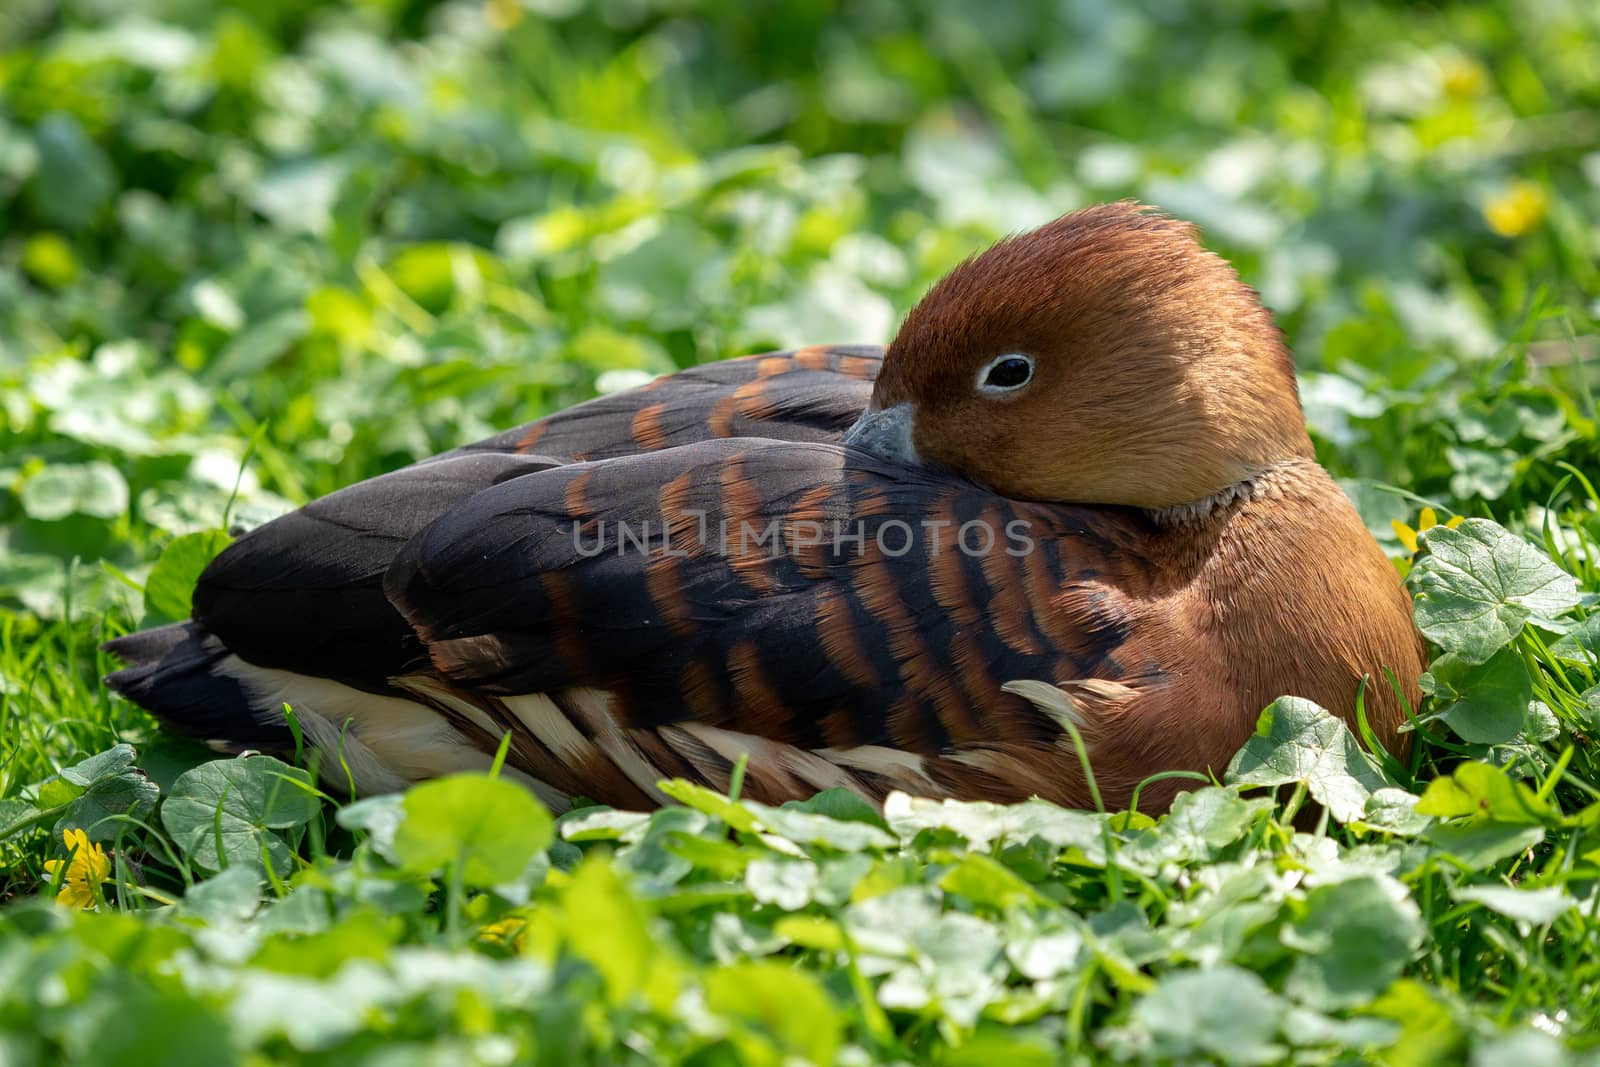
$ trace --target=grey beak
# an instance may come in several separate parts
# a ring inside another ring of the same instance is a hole
[[[865,411],[843,437],[842,443],[905,463],[914,464],[920,461],[914,445],[912,436],[914,407],[909,403],[902,403],[886,409]]]

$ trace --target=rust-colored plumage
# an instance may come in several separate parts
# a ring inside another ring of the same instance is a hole
[[[241,538],[202,577],[192,622],[123,638],[111,645],[130,665],[110,682],[178,729],[230,749],[283,746],[282,703],[294,705],[314,746],[340,752],[364,792],[487,762],[509,732],[508,769],[555,806],[578,794],[625,806],[659,802],[658,778],[679,775],[725,789],[739,756],[750,755],[746,793],[773,802],[840,785],[879,800],[893,787],[929,795],[1089,803],[1088,790],[1061,716],[1081,730],[1107,803],[1125,804],[1141,780],[1166,769],[1220,772],[1274,696],[1297,694],[1349,715],[1365,676],[1367,711],[1381,738],[1398,746],[1402,710],[1382,675],[1392,669],[1413,702],[1423,653],[1396,576],[1341,492],[1311,456],[1288,351],[1255,294],[1183,224],[1129,203],[1086,209],[1000,244],[955,269],[911,312],[888,350],[816,347],[707,365],[580,406],[321,500]],[[1143,793],[1145,807],[1164,807],[1180,784],[1168,779]]]
[[[1225,261],[1199,246],[1190,225],[1122,203],[1076,212],[1030,233],[1009,239],[955,269],[912,311],[890,347],[873,399],[879,408],[912,401],[918,408],[916,443],[919,452],[1009,496],[1048,501],[1160,508],[1205,500],[1280,461],[1313,456],[1298,403],[1292,361],[1271,316]],[[1037,358],[1037,374],[1029,389],[1002,399],[980,396],[973,388],[977,369],[992,355],[1013,350]]]

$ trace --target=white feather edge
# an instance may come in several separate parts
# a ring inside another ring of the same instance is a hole
[[[250,664],[230,654],[218,663],[217,671],[240,682],[261,722],[285,723],[284,704],[292,708],[308,743],[322,753],[320,773],[326,783],[342,789],[352,782],[360,795],[399,791],[419,780],[457,772],[489,770],[494,757],[476,746],[436,710],[417,700],[371,693],[331,680]],[[860,790],[852,771],[867,772],[923,794],[939,794],[919,755],[880,746],[810,751],[742,732],[691,722],[661,728],[658,736],[696,764],[689,739],[731,763],[747,752],[755,761],[751,772],[791,777],[815,790],[838,787]],[[598,750],[654,801],[667,803],[655,784],[663,775],[632,742],[610,713],[608,695],[598,690],[576,689],[564,692],[594,737],[586,737],[547,693],[499,697],[500,702],[559,759],[577,762]],[[492,720],[479,708],[424,678],[401,678],[395,683],[430,701],[442,702],[492,736],[499,732]],[[1005,687],[1053,714],[1077,718],[1070,695],[1045,682],[1012,682]],[[507,765],[500,773],[525,785],[555,812],[567,810],[570,798],[546,783]]]
[[[1084,719],[1071,694],[1062,688],[1048,682],[1037,680],[1015,680],[1002,684],[1002,690],[1022,697],[1063,726],[1070,724],[1073,728],[1082,728]]]
[[[343,789],[346,768],[359,796],[398,791],[415,781],[462,771],[486,771],[493,765],[493,755],[475,747],[439,713],[413,700],[365,692],[332,680],[249,664],[230,654],[215,669],[240,682],[262,722],[285,723],[284,704],[292,709],[307,741],[322,754],[318,773],[326,783]],[[500,773],[527,786],[549,804],[559,799],[559,810],[566,807],[566,798],[514,768],[504,766]]]

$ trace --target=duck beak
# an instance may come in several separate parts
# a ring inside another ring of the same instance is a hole
[[[843,444],[865,450],[890,459],[909,464],[921,462],[913,442],[914,407],[909,403],[902,403],[882,410],[867,409],[841,439]]]

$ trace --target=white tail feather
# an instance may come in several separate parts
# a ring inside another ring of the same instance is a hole
[[[399,791],[412,782],[456,772],[488,770],[494,756],[473,745],[438,712],[414,700],[365,692],[332,680],[251,665],[232,655],[218,664],[218,670],[239,681],[263,721],[285,722],[284,705],[291,707],[308,743],[321,754],[319,774],[324,782],[341,790],[352,785],[359,795]],[[542,794],[550,790],[509,766],[501,772]]]

